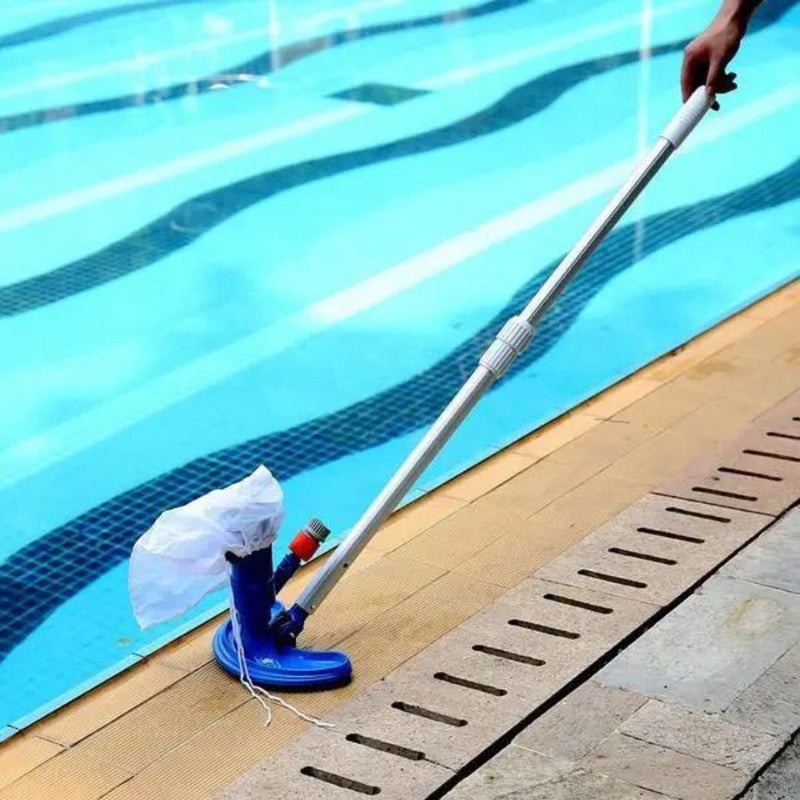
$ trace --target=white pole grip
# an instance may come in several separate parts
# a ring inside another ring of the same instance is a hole
[[[671,143],[676,150],[692,131],[712,105],[714,101],[714,97],[709,95],[705,85],[696,89],[662,132],[661,137]]]

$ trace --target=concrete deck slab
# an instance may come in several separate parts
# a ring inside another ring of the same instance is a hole
[[[754,682],[800,638],[800,598],[796,595],[728,577],[713,577],[695,594],[652,628],[597,675],[600,683],[634,691],[703,712],[720,712],[726,709],[742,691]]]

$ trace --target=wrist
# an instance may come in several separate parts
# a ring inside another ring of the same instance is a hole
[[[741,0],[733,0],[723,4],[715,18],[715,23],[721,27],[732,29],[741,38],[746,31],[750,19],[758,3]]]

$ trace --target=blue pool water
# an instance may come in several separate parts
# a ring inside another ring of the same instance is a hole
[[[213,597],[185,619],[144,633],[135,626],[127,600],[127,554],[161,510],[240,478],[263,461],[283,480],[288,502],[286,538],[313,513],[343,534],[469,373],[491,336],[533,293],[676,109],[681,50],[714,10],[703,0],[486,0],[307,0],[301,4],[244,0],[36,1],[0,9],[0,230],[4,254],[0,283],[0,531],[0,737],[7,736],[217,611],[225,597]],[[412,493],[414,498],[800,274],[800,165],[795,134],[800,124],[800,9],[790,0],[771,0],[761,9],[736,64],[742,89],[705,121],[549,314],[529,351],[477,409]]]

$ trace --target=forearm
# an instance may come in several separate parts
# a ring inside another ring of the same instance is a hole
[[[719,24],[733,24],[738,27],[743,35],[752,16],[757,8],[760,4],[762,0],[724,0],[720,8],[714,18],[713,22]]]

